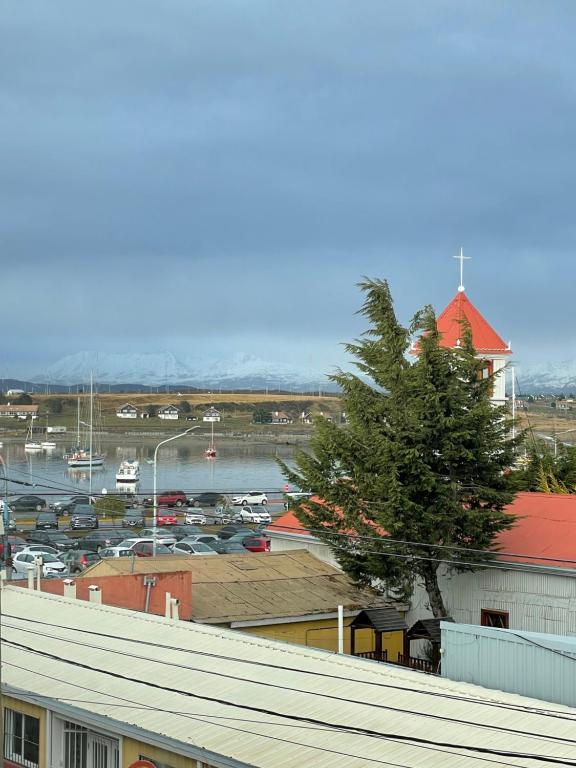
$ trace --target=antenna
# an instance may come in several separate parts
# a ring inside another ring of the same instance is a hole
[[[464,256],[463,252],[463,248],[461,247],[459,256],[458,255],[452,257],[460,261],[460,283],[458,289],[459,292],[464,292],[463,272],[464,262],[466,260],[470,260],[472,257]]]

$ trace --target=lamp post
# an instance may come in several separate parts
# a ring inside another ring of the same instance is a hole
[[[156,445],[153,458],[153,527],[155,532],[157,525],[157,457],[159,448],[163,445],[187,435],[196,429],[200,428],[201,425],[196,425],[183,432],[162,441]],[[156,532],[153,537],[153,556],[156,556]]]
[[[554,457],[557,458],[557,449],[558,441],[557,439],[558,435],[567,434],[567,433],[576,432],[576,428],[572,428],[558,432],[557,432],[552,436],[545,435],[541,434],[540,436],[545,439],[553,442],[554,446]]]

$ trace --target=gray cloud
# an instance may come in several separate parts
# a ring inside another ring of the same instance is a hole
[[[340,343],[361,333],[363,321],[354,314],[362,300],[354,284],[365,274],[390,278],[400,316],[406,321],[425,302],[442,309],[457,286],[456,264],[449,260],[462,243],[475,259],[467,268],[470,297],[525,359],[566,356],[575,235],[571,208],[575,183],[576,63],[572,54],[573,3],[568,0],[551,6],[527,0],[520,6],[451,0],[432,4],[407,0],[318,0],[311,2],[141,0],[124,3],[31,0],[13,4],[5,15],[0,60],[2,107],[0,219],[5,297],[0,303],[0,318],[17,332],[5,340],[5,369],[24,374],[80,348],[118,349],[129,340],[135,351],[207,349],[253,352],[278,349],[295,362],[302,344],[328,367],[343,361]]]

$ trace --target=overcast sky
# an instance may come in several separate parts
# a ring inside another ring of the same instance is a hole
[[[402,322],[428,302],[440,312],[457,291],[459,246],[472,258],[465,270],[466,293],[505,339],[512,341],[515,359],[523,364],[572,357],[575,262],[576,80],[576,2],[445,0],[13,0],[3,7],[0,49],[1,100],[0,184],[2,375],[32,375],[64,356],[81,350],[151,352],[229,357],[241,353],[328,370],[345,361],[340,344],[364,331],[364,320],[355,314],[363,299],[355,284],[365,276],[389,279]]]

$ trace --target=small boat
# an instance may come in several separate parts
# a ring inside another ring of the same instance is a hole
[[[25,451],[30,452],[42,451],[42,445],[38,442],[33,440],[32,436],[33,422],[33,418],[31,418],[26,440],[24,447]]]
[[[211,441],[208,447],[204,452],[205,458],[210,459],[216,459],[217,453],[214,442],[214,422],[211,422]]]
[[[133,484],[139,481],[140,477],[140,468],[138,460],[123,460],[121,463],[116,474],[116,483],[131,483]]]
[[[42,449],[45,450],[52,450],[56,448],[57,447],[55,442],[53,441],[43,441],[41,444]]]
[[[77,432],[77,448],[67,455],[67,463],[69,468],[87,468],[91,469],[104,466],[105,456],[103,454],[93,451],[93,420],[94,398],[92,375],[91,374],[90,387],[90,410],[89,423],[81,422],[80,417],[80,398],[78,398],[78,406],[77,419],[78,423]],[[88,448],[82,448],[80,440],[80,425],[88,426]]]

